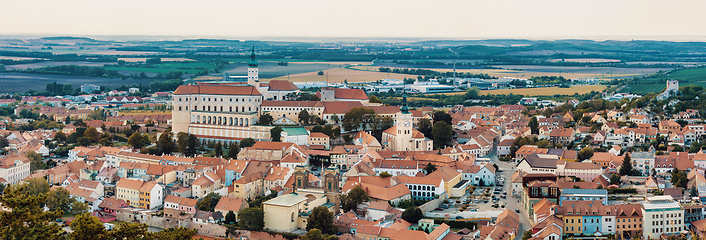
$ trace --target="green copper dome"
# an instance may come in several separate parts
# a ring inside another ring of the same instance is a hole
[[[406,93],[403,94],[402,107],[400,109],[403,114],[409,114],[409,108],[407,104],[407,97]]]
[[[253,45],[251,52],[250,60],[248,64],[248,66],[252,68],[256,68],[258,67],[258,63],[255,57],[255,50]]]

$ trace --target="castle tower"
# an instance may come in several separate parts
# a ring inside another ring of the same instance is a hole
[[[305,166],[296,166],[292,177],[294,177],[294,189],[305,189],[309,187],[308,180],[309,171],[307,167]]]
[[[259,88],[259,78],[258,76],[259,72],[258,63],[256,59],[255,54],[254,46],[253,45],[251,52],[250,60],[248,64],[248,84],[257,87],[255,88]]]
[[[413,131],[412,116],[407,105],[407,98],[406,93],[403,96],[403,100],[402,107],[399,109],[402,111],[396,114],[397,134],[395,138],[395,145],[392,151],[409,151],[411,143],[410,142],[412,138]]]
[[[667,80],[667,90],[668,92],[674,90],[674,91],[678,91],[679,87],[679,83],[678,80]]]

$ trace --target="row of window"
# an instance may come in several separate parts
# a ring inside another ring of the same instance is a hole
[[[682,229],[682,227],[668,227],[670,228],[666,228],[666,231],[669,232],[680,232]],[[652,229],[652,233],[660,233],[664,232],[665,229],[662,228],[654,228],[656,229]]]
[[[203,124],[228,125],[233,126],[248,126],[251,120],[247,118],[220,117],[212,116],[203,116],[203,117],[198,114],[194,120],[192,115],[192,123]]]
[[[671,213],[673,214],[666,214],[666,215],[667,218],[672,217],[681,217],[681,213],[675,213],[677,214]],[[654,214],[653,213],[652,218],[663,218],[665,215],[663,214]]]
[[[633,224],[633,228],[637,228],[638,226],[638,224]],[[621,225],[617,225],[617,228],[620,229],[621,227]],[[626,225],[622,225],[622,228],[626,228]],[[642,224],[639,224],[639,227],[642,228]],[[627,228],[630,228],[630,226],[628,223]]]
[[[235,99],[235,102],[246,102],[246,99],[244,98],[227,98],[229,99],[229,102],[234,102],[234,99]],[[195,97],[191,98],[187,97],[186,96],[185,101],[196,101],[199,100]],[[224,102],[226,98],[213,98],[213,101],[217,101]],[[203,101],[211,101],[212,99],[211,97],[207,98],[203,97],[202,100]],[[253,98],[247,98],[248,102],[252,102]],[[178,99],[178,102],[182,102],[182,98],[180,96]],[[256,101],[254,102],[258,102],[261,100],[257,98],[255,98]]]

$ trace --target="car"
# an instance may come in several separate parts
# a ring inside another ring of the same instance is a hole
[[[516,214],[517,213],[520,213],[520,210],[519,209],[515,209]]]
[[[438,207],[434,210],[440,211],[445,210],[443,208],[439,207]]]
[[[485,200],[482,202],[487,203],[488,203],[488,200]]]
[[[477,212],[477,209],[472,209],[469,211],[476,212]]]

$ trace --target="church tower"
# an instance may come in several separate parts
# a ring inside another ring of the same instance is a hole
[[[395,138],[395,145],[392,151],[409,151],[412,143],[410,142],[412,138],[413,130],[412,115],[409,110],[407,103],[407,98],[406,93],[403,96],[402,108],[401,106],[400,110],[402,111],[396,114],[397,134]]]
[[[253,45],[251,52],[250,60],[248,64],[248,84],[257,87],[255,88],[259,88],[259,80],[258,73],[259,75],[258,63],[255,56],[255,50]]]

